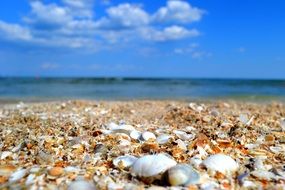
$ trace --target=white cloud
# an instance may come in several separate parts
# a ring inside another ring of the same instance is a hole
[[[28,29],[21,26],[17,24],[11,24],[4,22],[0,20],[0,32],[1,36],[2,36],[8,39],[16,40],[30,40],[32,37],[30,31]]]
[[[158,41],[177,40],[189,37],[194,37],[199,35],[199,32],[195,29],[193,29],[189,30],[183,27],[178,26],[174,25],[174,26],[167,27],[162,30],[148,29],[143,29],[142,32],[143,37],[149,40]]]
[[[166,7],[161,8],[154,14],[153,18],[155,21],[162,22],[172,22],[189,23],[201,20],[202,17],[205,11],[202,10],[198,8],[191,6],[188,2],[180,0],[170,0],[172,1],[167,1],[167,3]]]
[[[108,17],[103,18],[99,20],[96,24],[98,29],[122,29],[140,27],[144,26],[148,24],[149,24],[150,19],[148,13],[147,13],[139,6],[126,3],[125,3],[114,7],[112,7],[108,9],[107,10]]]
[[[71,14],[72,14],[77,17],[81,17],[92,18],[94,16],[93,9],[94,4],[94,0],[63,0],[63,1],[68,7],[69,10],[70,8]]]
[[[22,24],[13,24],[0,21],[0,38],[33,44],[38,46],[51,47],[80,48],[86,48],[96,50],[103,49],[111,43],[112,47],[115,43],[122,46],[131,42],[140,42],[145,41],[162,42],[172,40],[178,40],[198,36],[200,31],[190,28],[185,23],[201,20],[202,12],[200,9],[193,7],[185,1],[181,1],[175,0],[167,2],[167,6],[161,8],[153,15],[144,10],[142,5],[126,3],[119,4],[115,6],[108,6],[105,16],[95,18],[93,8],[94,4],[94,0],[61,0],[61,3],[48,3],[38,0],[34,0],[30,2],[31,9],[30,13],[25,16]],[[168,21],[171,23],[159,23]]]

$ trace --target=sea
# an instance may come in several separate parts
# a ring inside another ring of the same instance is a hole
[[[285,102],[285,80],[258,80],[236,79],[204,79],[158,78],[45,78],[21,77],[2,77],[0,80],[0,102],[27,101],[42,101],[65,100],[79,99],[96,100],[229,100],[252,101],[280,101]]]

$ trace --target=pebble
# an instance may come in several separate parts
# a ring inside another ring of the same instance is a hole
[[[185,164],[179,164],[175,166],[166,171],[166,178],[168,183],[173,186],[187,186],[192,184],[196,184],[200,181],[200,177],[199,173],[195,170],[189,165]]]
[[[174,160],[169,156],[164,155],[166,154],[158,154],[154,155],[147,155],[140,158],[134,163],[131,169],[132,173],[140,177],[149,177],[157,175],[163,173],[168,169],[176,165],[177,164],[175,160]]]
[[[216,171],[220,172],[224,174],[231,172],[233,172],[237,170],[239,166],[234,159],[233,159],[229,156],[221,154],[210,155],[206,160],[203,161],[203,165],[205,165],[207,169],[211,170],[212,171]]]

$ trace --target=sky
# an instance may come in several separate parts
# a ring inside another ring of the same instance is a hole
[[[210,78],[238,78],[285,79],[285,10],[285,0],[279,0],[184,0],[147,0],[143,1],[133,0],[23,0],[19,1],[3,0],[0,3],[0,76],[22,76],[43,77],[47,76],[98,77],[153,77]]]

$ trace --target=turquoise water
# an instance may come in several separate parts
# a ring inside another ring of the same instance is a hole
[[[176,99],[180,100],[197,99],[228,99],[261,101],[266,100],[276,100],[285,101],[285,80],[250,80],[216,79],[164,79],[142,78],[0,78],[0,100],[51,100],[74,99],[116,100],[143,99]]]

